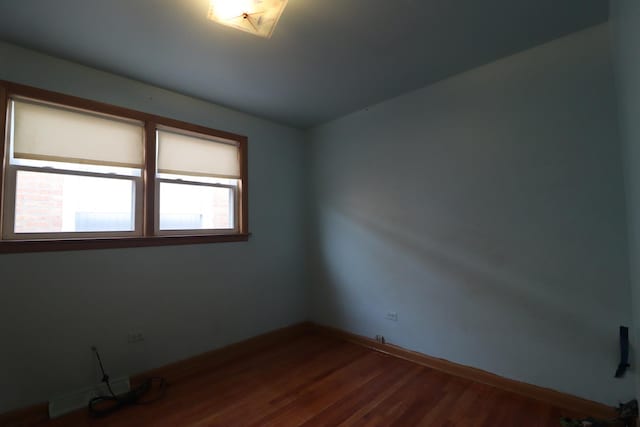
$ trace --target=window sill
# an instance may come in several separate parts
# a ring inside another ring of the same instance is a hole
[[[183,245],[230,242],[240,242],[249,240],[250,233],[242,234],[209,235],[187,236],[160,236],[125,238],[68,239],[50,240],[8,240],[0,241],[0,254],[5,253],[14,253],[80,250],[143,247],[177,245]]]

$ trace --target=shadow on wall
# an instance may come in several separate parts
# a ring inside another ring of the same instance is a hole
[[[363,335],[383,334],[391,342],[418,351],[520,380],[612,404],[632,397],[632,381],[612,379],[618,359],[617,327],[630,321],[624,199],[612,81],[608,28],[605,24],[501,60],[360,111],[314,129],[311,141],[315,256],[314,285],[314,319]],[[384,320],[387,311],[398,312],[398,322]]]
[[[485,243],[487,247],[473,251],[444,236],[441,229],[408,230],[397,218],[380,216],[363,209],[339,210],[326,207],[320,214],[318,247],[321,261],[317,274],[316,297],[321,307],[329,308],[320,314],[323,322],[370,336],[384,329],[389,341],[432,355],[482,368],[517,379],[526,364],[547,365],[549,376],[560,366],[570,369],[571,365],[558,364],[558,360],[570,361],[577,353],[584,355],[588,363],[602,371],[603,362],[615,368],[616,342],[615,329],[610,330],[602,322],[602,316],[607,316],[607,304],[597,293],[579,292],[566,285],[567,273],[546,270],[546,276],[513,267],[522,266],[525,253],[508,249],[526,246],[532,242],[500,242],[449,218],[447,228],[454,228]],[[597,265],[587,265],[573,280],[583,283],[599,276]],[[576,250],[570,241],[559,241],[551,252],[556,254]],[[390,327],[383,315],[390,309],[399,312],[400,322]],[[528,381],[545,381],[534,374]],[[424,224],[437,223],[425,218]]]

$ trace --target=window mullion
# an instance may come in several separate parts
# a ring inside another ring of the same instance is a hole
[[[145,163],[143,185],[144,203],[143,213],[144,217],[144,225],[143,236],[153,236],[155,233],[155,212],[156,206],[155,202],[156,192],[155,188],[156,184],[157,136],[156,135],[156,124],[151,121],[145,121],[145,128],[144,161]]]
[[[15,221],[16,191],[16,184],[17,168],[10,166],[8,160],[6,166],[5,164],[4,183],[3,196],[7,202],[5,206],[11,208],[4,210],[2,218],[2,237],[3,239],[13,234]]]
[[[4,186],[5,164],[4,160],[7,149],[6,144],[7,146],[6,124],[8,112],[8,100],[7,91],[4,86],[0,85],[0,236],[2,236],[3,224],[3,202]]]
[[[248,205],[248,147],[247,149],[248,142],[246,137],[241,137],[239,140],[239,144],[241,164],[240,163],[241,178],[239,182],[239,200],[235,201],[238,207],[236,210],[236,221],[237,227],[240,233],[248,233],[249,228]]]

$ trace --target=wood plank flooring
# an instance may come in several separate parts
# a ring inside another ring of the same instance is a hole
[[[232,426],[354,426],[525,427],[559,426],[559,418],[564,415],[576,415],[562,409],[484,385],[456,377],[325,335],[310,332],[282,344],[231,360],[219,361],[200,361],[198,366],[184,371],[170,383],[165,398],[151,405],[129,407],[104,419],[92,419],[84,412],[77,412],[52,421],[36,424],[40,426],[116,426],[121,427]]]

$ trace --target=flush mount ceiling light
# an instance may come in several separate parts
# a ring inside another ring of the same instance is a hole
[[[219,23],[266,38],[270,38],[281,15],[287,3],[287,0],[210,0],[210,6],[208,14],[208,18]]]

